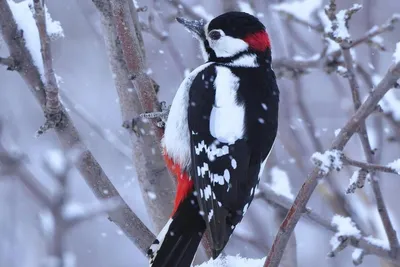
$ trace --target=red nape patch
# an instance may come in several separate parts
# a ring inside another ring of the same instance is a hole
[[[168,169],[173,173],[177,180],[177,186],[176,195],[174,203],[174,207],[171,216],[171,218],[176,211],[179,205],[187,196],[193,189],[194,182],[190,179],[190,177],[188,173],[182,171],[181,167],[172,160],[167,154],[168,153],[162,153],[164,154],[164,158]]]
[[[268,35],[266,31],[261,31],[251,34],[248,35],[244,38],[243,39],[244,41],[249,44],[249,47],[257,51],[263,52],[268,48],[270,49],[271,47],[270,40]]]

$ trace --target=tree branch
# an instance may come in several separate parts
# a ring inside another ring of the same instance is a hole
[[[294,75],[292,74],[304,74],[309,72],[308,69],[313,68],[324,68],[327,66],[331,69],[333,64],[337,67],[339,62],[337,60],[341,54],[341,50],[335,50],[325,55],[322,53],[317,57],[313,56],[312,58],[306,59],[294,59],[280,58],[273,60],[273,66],[276,72],[278,77],[287,76],[291,79]],[[394,29],[394,25],[400,20],[400,16],[398,14],[394,14],[388,21],[381,25],[371,29],[361,37],[355,40],[349,45],[349,49],[357,46],[361,44],[366,43],[372,38],[376,36],[385,32],[390,31]]]
[[[12,57],[8,57],[6,58],[0,57],[0,65],[6,66],[8,68],[6,69],[11,71],[15,70],[18,70],[18,65]]]
[[[109,219],[119,226],[128,238],[145,253],[148,247],[154,239],[154,235],[150,231],[123,200],[116,189],[92,154],[82,141],[77,131],[69,117],[61,105],[66,122],[64,129],[55,128],[55,132],[62,146],[66,150],[72,148],[77,148],[82,152],[75,164],[80,173],[97,198],[102,199],[117,198],[123,203],[120,209],[108,213]],[[19,28],[15,21],[9,6],[6,0],[0,0],[0,25],[2,34],[10,52],[11,57],[18,62],[21,67],[18,72],[26,83],[42,108],[45,113],[46,109],[46,96],[43,83],[40,78],[40,74],[37,68],[33,63],[32,57],[29,51],[25,45],[25,41]]]
[[[129,6],[128,1],[118,1],[114,3],[108,0],[94,0],[93,2],[101,14],[106,46],[112,71],[115,75],[114,80],[119,97],[123,121],[130,121],[134,118],[139,118],[139,114],[143,113],[144,109],[147,111],[154,109],[150,106],[154,104],[153,99],[155,93],[152,82],[144,72],[144,55],[135,36],[142,33],[135,33],[135,28]],[[168,173],[166,167],[159,149],[162,132],[159,128],[156,129],[141,119],[137,119],[136,126],[140,129],[138,137],[133,131],[129,132],[132,144],[133,157],[139,183],[146,205],[157,232],[161,230],[170,215],[175,187],[172,178]],[[156,198],[149,197],[156,194]],[[142,98],[138,97],[141,93]]]
[[[381,218],[386,234],[390,244],[390,252],[392,257],[396,256],[399,245],[396,232],[393,226],[388,213],[385,202],[384,202],[381,190],[380,185],[377,178],[372,177],[371,181],[379,214]],[[359,109],[361,105],[361,101],[359,91],[359,86],[355,75],[354,62],[349,48],[351,44],[350,38],[346,38],[340,42],[339,41],[347,70],[347,76],[352,94],[353,101],[355,110]],[[366,124],[364,119],[360,124],[358,132],[365,155],[368,163],[372,163],[374,159],[373,158],[373,154],[366,129]],[[331,0],[331,4],[335,2],[335,0]],[[330,10],[333,12],[335,10]],[[349,16],[348,20],[351,18]]]
[[[276,267],[278,266],[285,247],[300,217],[302,212],[305,208],[306,204],[310,198],[318,183],[318,179],[320,176],[320,171],[318,167],[315,167],[301,188],[296,198],[285,219],[282,223],[274,241],[273,245],[264,265],[266,267]],[[357,131],[361,124],[375,109],[376,105],[388,90],[392,88],[392,87],[400,77],[400,62],[391,66],[381,81],[356,112],[345,125],[333,141],[331,149],[342,150],[353,134]]]
[[[369,172],[374,172],[378,171],[383,172],[400,175],[397,171],[390,167],[366,162],[362,162],[351,159],[343,155],[342,160],[344,164],[346,164],[354,166],[368,171]]]
[[[359,239],[352,237],[351,236],[348,244],[356,248],[362,249],[368,254],[377,256],[395,263],[400,266],[400,254],[393,258],[389,255],[390,251],[372,243],[364,236]],[[292,208],[290,207],[294,204],[292,200],[284,196],[277,194],[271,187],[264,183],[260,183],[259,189],[260,189],[261,198],[273,205],[276,205],[283,209],[288,210]],[[336,228],[326,219],[313,211],[311,208],[305,207],[301,214],[304,218],[309,220],[319,226],[333,233],[337,232]]]

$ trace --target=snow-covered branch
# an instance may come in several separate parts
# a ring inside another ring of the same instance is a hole
[[[276,267],[278,266],[285,247],[308,201],[316,187],[318,179],[321,177],[321,171],[320,167],[315,167],[303,185],[298,194],[284,221],[283,221],[277,234],[270,252],[265,263],[264,267]],[[356,133],[360,126],[370,114],[374,111],[377,104],[382,98],[392,87],[400,77],[400,62],[391,65],[382,80],[370,94],[360,107],[340,131],[334,140],[331,149],[335,149],[341,151],[348,142],[352,136]],[[390,255],[395,259],[395,255]]]
[[[363,162],[348,158],[347,156],[343,155],[341,159],[346,164],[358,167],[369,172],[375,172],[377,171],[389,173],[396,174],[400,175],[400,160],[397,160],[385,166],[366,162]]]
[[[353,7],[349,9],[340,11],[335,15],[336,7],[335,0],[331,0],[329,5],[326,9],[326,12],[332,23],[332,29],[333,33],[329,36],[340,45],[344,59],[345,65],[347,69],[347,77],[351,91],[355,111],[360,110],[361,101],[358,82],[356,76],[354,65],[354,60],[350,50],[351,44],[350,35],[347,31],[349,21],[354,13],[361,9],[361,5],[353,5]],[[391,251],[391,255],[395,256],[399,246],[399,243],[396,232],[390,219],[386,205],[384,202],[380,185],[378,179],[371,177],[371,181],[379,214],[385,229],[386,234],[390,243]],[[374,162],[373,153],[366,128],[366,123],[364,119],[359,125],[358,134],[363,148],[367,163],[371,164]],[[371,176],[375,175],[371,173]]]
[[[310,73],[311,69],[322,68],[328,72],[332,72],[332,70],[336,70],[338,66],[343,66],[343,62],[339,60],[342,51],[338,48],[331,51],[322,51],[321,53],[309,58],[279,58],[273,60],[273,65],[278,77],[285,77],[292,78],[298,75]],[[354,40],[348,44],[348,49],[353,48],[362,44],[368,44],[371,39],[383,33],[393,30],[396,23],[400,21],[400,14],[393,14],[385,23],[379,26],[375,26],[368,31],[362,36]]]
[[[17,70],[46,114],[46,103],[48,98],[46,94],[45,84],[43,78],[45,74],[42,55],[41,57],[39,32],[34,19],[34,15],[29,7],[30,1],[24,1],[17,3],[13,1],[0,0],[0,19],[1,33],[10,53],[10,56],[18,66]],[[123,203],[119,209],[108,213],[110,220],[117,224],[126,235],[145,252],[147,248],[155,237],[123,200],[114,186],[90,151],[86,147],[73,123],[66,112],[62,104],[60,107],[64,115],[65,122],[62,129],[55,127],[54,129],[64,150],[68,150],[72,148],[79,148],[81,152],[78,160],[75,161],[75,165],[97,198],[102,199],[117,198]],[[51,20],[46,16],[46,29],[47,35],[50,35],[51,30],[58,31],[57,25],[47,23]],[[53,26],[49,30],[49,25]],[[55,98],[59,96],[51,95]]]
[[[307,206],[301,214],[302,217],[330,232],[334,233],[332,240],[335,246],[329,256],[334,256],[347,246],[351,246],[355,248],[355,251],[362,250],[363,252],[363,256],[368,255],[375,255],[393,262],[400,264],[400,254],[394,258],[389,257],[389,250],[388,246],[382,246],[379,242],[374,242],[375,238],[363,236],[358,234],[356,235],[349,235],[349,232],[343,232],[346,230],[345,226],[349,224],[354,228],[350,218],[344,218],[340,216],[331,222],[314,211]],[[289,210],[293,204],[293,200],[285,196],[278,193],[265,183],[261,183],[256,198],[261,198],[266,201],[271,205],[277,206],[286,210]],[[339,222],[344,220],[346,224],[338,227]],[[358,261],[363,260],[358,257]],[[358,233],[356,230],[354,233]]]

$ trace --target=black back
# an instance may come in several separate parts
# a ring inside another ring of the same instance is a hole
[[[227,243],[234,228],[242,219],[244,207],[250,205],[254,195],[254,190],[260,180],[258,176],[261,164],[270,152],[277,133],[278,118],[279,91],[276,83],[275,76],[268,61],[263,58],[263,64],[257,68],[229,67],[232,73],[241,79],[237,94],[237,102],[245,106],[245,133],[244,137],[229,145],[218,141],[210,133],[210,115],[214,104],[215,94],[214,81],[217,75],[216,66],[225,66],[217,63],[212,64],[197,75],[190,89],[188,114],[189,128],[191,135],[192,158],[191,175],[194,179],[199,205],[213,240],[214,256],[218,256]],[[218,149],[228,146],[229,153],[211,160],[204,150],[197,154],[196,148],[203,142],[208,147],[213,146]],[[216,174],[221,175],[227,170],[230,175],[229,181],[222,184],[216,183],[212,176]],[[209,185],[212,191],[208,199],[205,195]],[[207,164],[208,172],[202,172]],[[235,123],[234,117],[230,123]]]

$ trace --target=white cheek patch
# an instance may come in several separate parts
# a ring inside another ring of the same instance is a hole
[[[244,133],[244,119],[245,113],[244,106],[237,103],[237,90],[239,86],[239,78],[231,72],[229,68],[218,66],[216,68],[216,78],[214,82],[215,88],[215,103],[210,116],[210,132],[213,137],[224,143],[232,144],[237,140],[242,138]]]
[[[208,39],[210,46],[214,51],[217,57],[231,57],[235,55],[248,49],[249,47],[247,43],[241,39],[228,36],[222,36],[220,39],[216,40],[212,40],[208,38]]]

